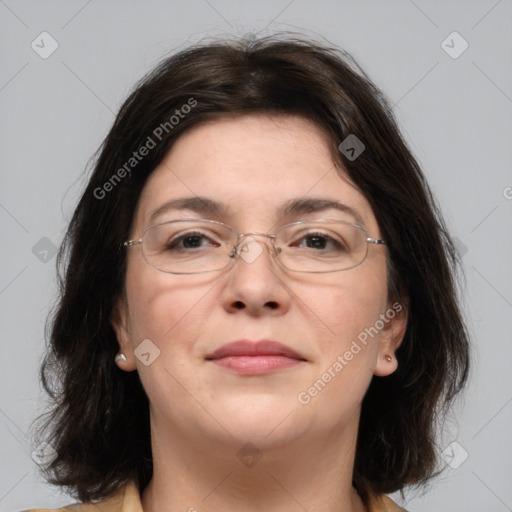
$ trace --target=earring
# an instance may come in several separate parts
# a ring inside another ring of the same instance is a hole
[[[388,362],[391,362],[393,360],[392,356],[388,355],[386,355],[385,358]]]
[[[127,360],[126,355],[123,353],[118,353],[115,357],[115,362],[120,362],[118,361],[126,362]]]

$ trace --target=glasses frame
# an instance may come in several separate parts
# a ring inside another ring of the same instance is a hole
[[[157,226],[166,224],[182,222],[205,222],[224,226],[236,236],[236,244],[228,255],[228,260],[225,266],[217,269],[195,272],[177,272],[162,270],[149,263],[143,250],[141,251],[146,262],[149,266],[161,272],[177,275],[193,275],[221,271],[238,260],[240,243],[245,236],[260,236],[270,238],[271,242],[271,248],[270,252],[276,262],[282,267],[292,272],[307,273],[328,273],[345,271],[355,268],[363,263],[367,257],[369,244],[382,245],[386,245],[385,240],[369,237],[364,227],[353,223],[337,220],[321,219],[310,221],[295,221],[281,226],[273,233],[262,233],[256,232],[240,233],[230,226],[222,222],[208,219],[198,219],[188,218],[186,219],[178,219],[155,224],[145,228],[141,236],[137,239],[128,240],[122,243],[120,248],[123,249],[138,245],[142,245],[144,237],[149,230]],[[316,271],[296,270],[288,268],[278,256],[283,251],[275,246],[275,240],[278,233],[283,229],[289,226],[303,224],[321,223],[322,222],[346,224],[357,228],[365,234],[366,250],[364,257],[359,263],[345,269],[335,270]]]

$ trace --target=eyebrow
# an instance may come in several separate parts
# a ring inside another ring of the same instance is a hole
[[[192,197],[186,197],[173,199],[164,203],[153,211],[149,218],[149,223],[151,224],[164,214],[171,210],[191,210],[197,213],[201,214],[226,215],[228,212],[228,207],[222,203],[213,200],[205,197],[197,196]]]
[[[300,198],[288,201],[282,205],[278,212],[284,216],[297,216],[303,214],[319,212],[331,209],[337,210],[347,214],[353,217],[357,224],[366,229],[366,226],[360,213],[355,209],[345,204],[333,199],[323,198]],[[223,203],[201,196],[193,196],[173,199],[164,203],[155,209],[151,214],[149,218],[150,226],[160,217],[164,214],[172,210],[190,210],[202,215],[227,216],[229,212],[229,207]]]

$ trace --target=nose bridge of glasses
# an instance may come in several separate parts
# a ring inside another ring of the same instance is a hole
[[[238,237],[237,242],[233,252],[232,251],[232,256],[236,254],[241,257],[248,263],[252,263],[262,254],[263,250],[261,245],[254,237],[262,237],[270,239],[271,243],[270,247],[267,246],[271,255],[272,255],[275,250],[274,242],[275,238],[275,234],[253,232],[239,234]]]

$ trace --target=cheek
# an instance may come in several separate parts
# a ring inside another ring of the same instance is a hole
[[[317,306],[322,304],[321,312],[329,328],[328,335],[319,340],[318,346],[321,350],[313,376],[299,397],[300,404],[311,402],[318,423],[333,421],[336,423],[348,421],[350,415],[359,407],[373,377],[373,362],[376,356],[377,345],[381,335],[376,326],[381,314],[385,312],[387,304],[387,290],[385,266],[371,265],[354,268],[337,278],[332,284],[315,294]]]
[[[379,265],[358,267],[338,276],[336,281],[315,294],[317,304],[321,304],[321,314],[330,330],[333,351],[350,345],[362,332],[374,326],[380,314],[384,313],[387,305],[387,290],[385,266]]]
[[[148,266],[134,265],[127,273],[127,292],[130,311],[130,328],[133,346],[137,346],[142,340],[149,339],[158,346],[161,351],[178,350],[180,346],[192,341],[191,337],[201,324],[201,320],[204,316],[207,299],[205,295],[205,284],[198,282],[190,276],[183,276],[167,274],[157,271]]]

